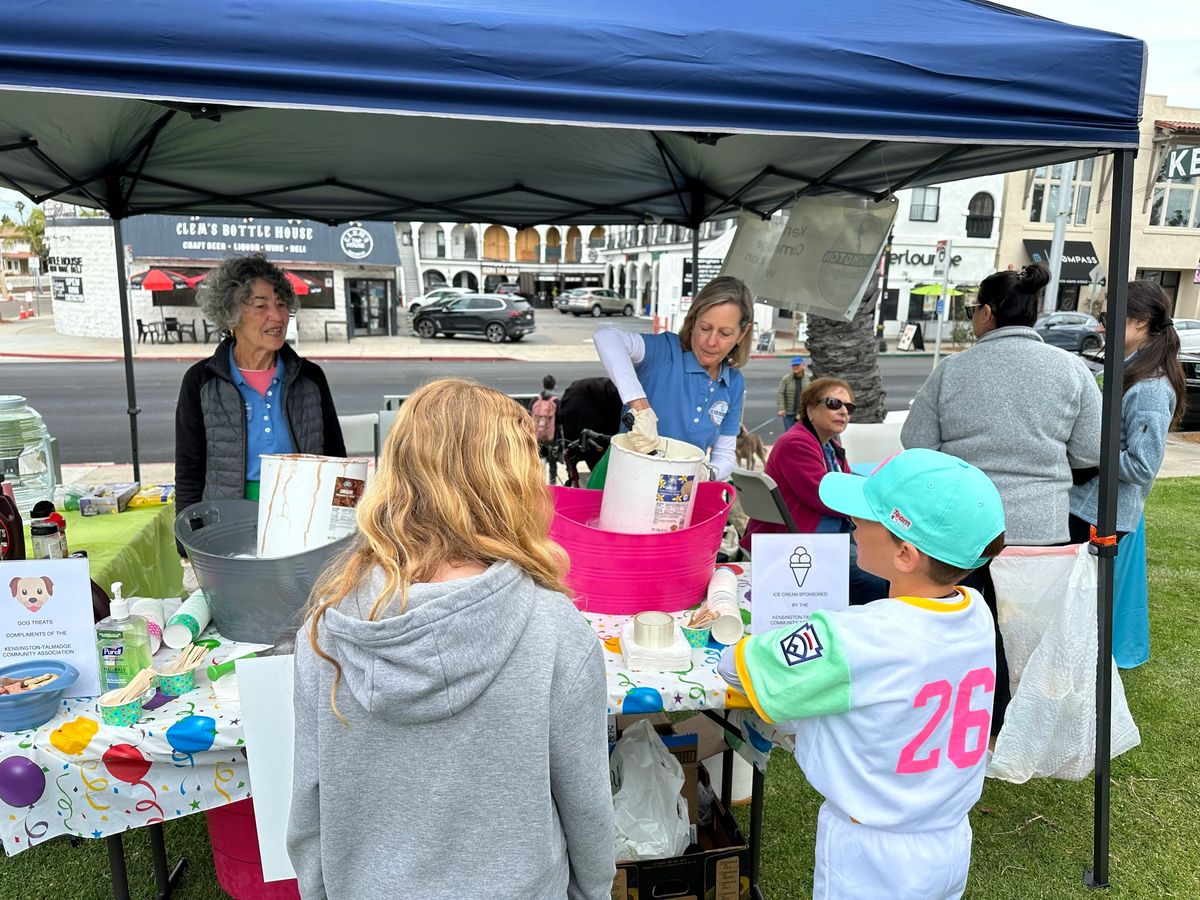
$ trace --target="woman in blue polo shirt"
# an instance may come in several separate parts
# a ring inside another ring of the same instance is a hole
[[[644,335],[610,327],[598,330],[593,338],[601,361],[627,407],[634,413],[632,445],[642,453],[657,449],[660,436],[685,441],[710,452],[710,465],[717,480],[727,479],[734,467],[736,438],[741,422],[745,385],[740,369],[750,357],[754,298],[739,278],[719,277],[709,282],[694,299],[679,334]],[[606,460],[602,460],[588,487],[602,487]]]

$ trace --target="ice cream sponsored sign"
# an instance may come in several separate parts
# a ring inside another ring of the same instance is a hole
[[[752,556],[755,563],[751,569],[753,607],[752,632],[757,633],[802,623],[817,609],[844,609],[848,604],[849,538],[846,534],[759,534],[752,537]]]

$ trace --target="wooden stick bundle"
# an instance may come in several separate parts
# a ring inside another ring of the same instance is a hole
[[[153,668],[147,667],[137,673],[125,687],[114,693],[109,701],[108,705],[117,706],[129,703],[141,697],[149,688],[155,675]]]
[[[190,644],[177,658],[162,669],[162,674],[181,674],[197,667],[203,660],[207,652],[207,647],[200,645]]]

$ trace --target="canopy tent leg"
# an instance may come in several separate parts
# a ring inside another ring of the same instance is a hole
[[[1084,883],[1093,888],[1107,888],[1109,884],[1110,770],[1111,764],[1112,629],[1117,492],[1124,366],[1124,340],[1129,266],[1134,150],[1115,151],[1108,268],[1108,297],[1105,321],[1107,348],[1104,367],[1099,495],[1096,527],[1090,550],[1098,557],[1097,613],[1098,625],[1093,863],[1084,876]]]
[[[133,353],[128,291],[128,280],[126,276],[126,263],[123,238],[122,219],[112,218],[113,225],[118,286],[122,328],[122,336],[127,399],[127,410],[130,420],[131,444],[131,455],[134,481],[141,482],[138,441],[137,415],[141,412],[137,406],[135,382],[133,366]]]

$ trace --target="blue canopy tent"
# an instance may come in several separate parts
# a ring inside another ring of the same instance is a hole
[[[120,220],[143,213],[267,214],[325,220],[399,219],[527,224],[673,222],[696,228],[707,218],[747,211],[766,216],[810,192],[883,198],[901,188],[1106,154],[1113,155],[1112,236],[1100,518],[1100,633],[1095,842],[1091,884],[1108,883],[1108,714],[1113,548],[1102,541],[1114,532],[1123,335],[1132,183],[1146,54],[1142,42],[1020,13],[980,0],[814,0],[802,3],[620,0],[569,9],[549,0],[418,2],[364,0],[332,5],[314,0],[216,0],[199,6],[146,0],[9,0],[0,9],[0,179],[37,202],[55,199],[106,210],[115,222],[118,272],[124,270]],[[127,303],[123,303],[133,462],[139,462]]]

